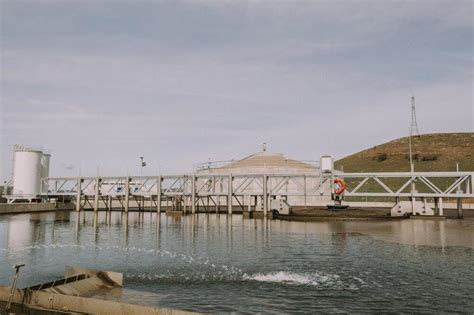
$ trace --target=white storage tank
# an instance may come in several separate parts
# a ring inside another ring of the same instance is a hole
[[[13,191],[13,195],[21,196],[27,198],[34,198],[41,193],[41,180],[42,164],[43,152],[32,150],[17,150],[14,154]]]
[[[51,156],[50,154],[43,154],[41,162],[41,179],[43,179],[49,177],[50,160]],[[48,188],[47,184],[42,181],[41,182],[41,191],[44,195],[45,194],[48,192]]]

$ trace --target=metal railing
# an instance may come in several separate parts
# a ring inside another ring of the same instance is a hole
[[[230,165],[234,162],[236,162],[236,160],[227,160],[225,161],[213,161],[205,162],[197,164],[196,169],[197,172],[202,171],[215,169],[224,168]],[[320,168],[320,162],[315,160],[298,160],[298,162],[308,164],[316,168]]]
[[[212,194],[225,195],[229,193],[229,187],[232,187],[232,193],[240,195],[253,195],[262,193],[264,177],[267,181],[268,193],[276,195],[281,194],[297,196],[308,195],[328,195],[332,193],[331,189],[320,189],[323,184],[327,183],[332,184],[327,181],[337,175],[327,174],[230,174],[220,175],[206,174],[154,176],[103,177],[59,178],[47,178],[43,180],[48,190],[43,196],[72,196],[77,194],[79,185],[82,195],[95,195],[98,186],[99,195],[125,195],[127,190],[130,195],[152,196],[158,194],[158,181],[160,181],[160,190],[162,195],[192,195],[193,178],[195,183],[195,194],[199,196]],[[428,197],[453,197],[474,198],[474,172],[429,172],[369,173],[341,173],[336,176],[344,178],[348,184],[345,195],[348,196],[387,197],[409,197],[413,196]],[[413,184],[418,189],[411,190]]]
[[[205,162],[197,164],[196,169],[196,171],[201,171],[213,169],[221,168],[225,167],[234,162],[234,160],[228,160],[224,161],[213,161]]]

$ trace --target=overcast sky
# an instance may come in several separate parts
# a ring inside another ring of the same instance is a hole
[[[190,172],[195,163],[244,157],[259,150],[262,142],[267,142],[269,151],[280,152],[291,158],[314,160],[327,153],[342,157],[383,142],[407,135],[410,123],[410,96],[415,95],[420,133],[473,131],[473,1],[131,1],[1,1],[1,79],[0,136],[1,180],[10,178],[12,146],[18,144],[42,146],[52,151],[51,175],[95,174],[98,165],[102,174],[139,174],[139,156],[144,156],[148,164],[143,174]]]

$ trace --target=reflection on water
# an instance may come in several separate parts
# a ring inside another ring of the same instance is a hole
[[[375,222],[319,222],[309,223],[246,219],[238,215],[208,214],[180,217],[133,212],[128,214],[117,212],[56,213],[26,214],[0,217],[0,284],[9,285],[12,276],[11,265],[18,262],[27,263],[21,274],[20,287],[39,283],[62,277],[65,264],[123,272],[125,276],[125,286],[130,289],[151,292],[147,294],[129,294],[129,299],[144,303],[166,307],[207,312],[225,312],[235,310],[242,312],[346,311],[353,312],[393,310],[407,312],[465,311],[474,308],[471,296],[474,282],[474,220],[414,220]]]

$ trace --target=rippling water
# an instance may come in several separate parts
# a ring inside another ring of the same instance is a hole
[[[244,313],[267,312],[279,313],[298,312],[377,312],[390,310],[397,312],[470,312],[474,307],[474,222],[465,220],[430,221],[410,220],[391,222],[328,222],[308,223],[244,219],[238,215],[201,214],[179,218],[162,215],[158,221],[155,213],[131,213],[127,216],[120,213],[59,213],[29,214],[0,217],[0,285],[10,285],[12,273],[11,265],[20,262],[26,263],[20,277],[20,287],[27,286],[62,277],[65,264],[122,272],[125,276],[125,287],[130,289],[127,300],[165,307],[208,312],[239,312]],[[135,290],[148,292],[138,294]]]

